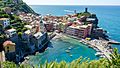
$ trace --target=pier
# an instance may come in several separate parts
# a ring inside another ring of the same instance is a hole
[[[120,42],[113,40],[110,39],[108,43],[109,44],[113,44],[120,45]]]

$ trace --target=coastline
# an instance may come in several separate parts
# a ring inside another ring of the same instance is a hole
[[[110,60],[111,58],[110,59],[110,54],[112,54],[113,50],[111,47],[111,44],[108,44],[108,41],[104,40],[96,40],[98,39],[90,40],[90,41],[80,38],[78,38],[74,36],[68,35],[64,33],[56,33],[56,36],[52,39],[58,39],[62,38],[69,37],[79,40],[79,42],[86,45],[90,48],[94,48],[92,49],[96,50],[96,55],[95,53],[96,57],[98,52],[99,53],[99,57],[104,58],[106,58]]]

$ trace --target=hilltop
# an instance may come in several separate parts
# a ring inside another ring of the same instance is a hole
[[[32,7],[30,7],[25,3],[21,0],[0,0],[0,9],[5,9],[3,8],[10,7],[11,8],[13,12],[20,11],[28,13],[30,13],[37,14],[30,8]]]

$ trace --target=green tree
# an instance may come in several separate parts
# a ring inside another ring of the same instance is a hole
[[[21,28],[17,28],[17,32],[22,32],[22,29]]]
[[[6,31],[8,29],[12,29],[12,26],[11,25],[7,25],[9,26],[5,27]]]
[[[22,38],[22,32],[18,32],[18,36],[21,40]]]
[[[6,18],[9,18],[9,16],[10,15],[6,14],[1,15]]]
[[[24,33],[27,29],[28,31],[28,29],[24,27],[22,30]]]
[[[6,36],[4,34],[0,34],[0,44],[1,44],[6,40]]]
[[[4,25],[0,24],[0,32],[4,31],[3,30],[3,26]]]
[[[12,62],[7,61],[2,63],[3,68],[17,68],[17,65],[16,64]]]
[[[119,49],[115,48],[114,47],[113,54],[109,55],[111,56],[111,62],[109,59],[108,61],[110,65],[108,65],[116,68],[120,68],[120,53],[119,55],[118,50]]]

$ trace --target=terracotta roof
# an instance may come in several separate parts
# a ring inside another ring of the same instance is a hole
[[[4,47],[10,45],[14,45],[16,44],[11,41],[5,41],[3,44]]]

